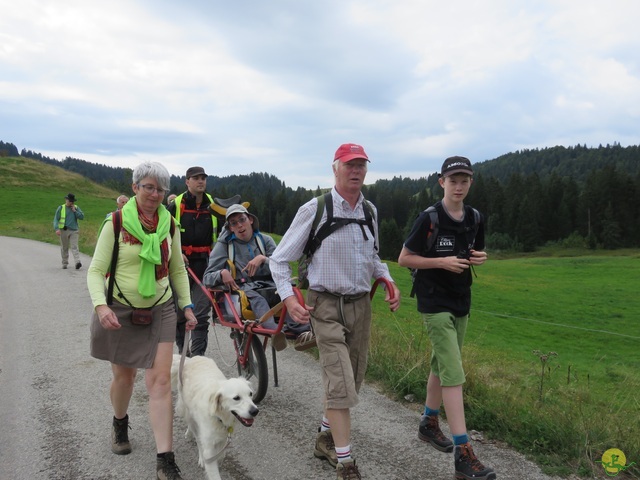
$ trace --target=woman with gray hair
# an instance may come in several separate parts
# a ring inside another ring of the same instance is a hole
[[[113,215],[105,219],[106,227],[101,229],[87,277],[88,286],[94,308],[91,324],[91,356],[110,362],[113,374],[110,390],[110,398],[114,413],[112,432],[112,453],[123,455],[132,452],[128,436],[128,409],[138,368],[145,368],[145,381],[149,399],[149,415],[157,450],[157,479],[181,480],[180,471],[175,462],[173,451],[173,412],[170,375],[177,318],[172,295],[172,287],[176,289],[178,306],[184,309],[188,330],[192,330],[197,323],[190,297],[189,283],[181,251],[180,233],[162,202],[169,188],[170,175],[164,166],[155,162],[146,162],[134,168],[132,189],[135,195],[121,210],[121,222],[114,222]],[[117,256],[113,281],[113,298],[108,300],[106,290],[114,249]]]

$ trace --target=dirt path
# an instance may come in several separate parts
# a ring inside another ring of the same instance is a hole
[[[88,323],[91,307],[86,286],[86,271],[91,259],[83,255],[83,269],[61,270],[58,246],[0,236],[0,435],[0,479],[128,479],[153,478],[155,470],[155,449],[148,421],[143,371],[138,376],[130,411],[133,454],[118,457],[110,452],[110,423],[112,414],[107,393],[111,376],[108,364],[91,358],[88,352]],[[313,457],[313,444],[321,412],[321,391],[318,364],[310,354],[296,352],[291,346],[278,354],[280,384],[277,388],[271,383],[255,425],[250,428],[237,427],[221,469],[223,478],[237,480],[335,479],[335,472],[328,464]],[[360,405],[353,410],[353,449],[364,480],[414,479],[452,480],[453,476],[453,455],[438,452],[416,438],[420,409],[392,401],[369,386],[364,386]],[[495,469],[500,479],[549,480],[537,467],[513,451],[495,445],[476,442],[474,446],[480,458]],[[176,418],[174,434],[176,458],[185,480],[204,478],[204,473],[197,465],[197,448],[183,438],[184,424]],[[215,326],[210,333],[208,353],[228,375],[235,375],[227,329]]]

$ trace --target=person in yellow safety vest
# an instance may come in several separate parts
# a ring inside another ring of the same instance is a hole
[[[201,281],[208,264],[209,254],[217,238],[217,218],[208,207],[213,203],[212,197],[206,193],[206,183],[207,175],[203,167],[195,166],[188,169],[186,173],[186,181],[187,191],[177,196],[173,202],[169,204],[167,208],[176,221],[181,233],[182,250],[185,262]],[[194,310],[198,323],[191,336],[190,356],[204,355],[207,349],[209,320],[212,310],[212,306],[208,298],[196,283],[190,277],[191,295],[192,301],[195,306]],[[185,326],[186,320],[179,310],[176,337],[176,341],[180,354],[184,346]]]
[[[56,211],[53,222],[53,228],[60,239],[61,245],[62,269],[68,269],[69,248],[74,258],[76,271],[82,267],[78,246],[79,236],[79,231],[78,220],[84,219],[84,214],[80,208],[75,203],[76,199],[74,193],[68,193],[65,197],[65,204],[59,206]]]

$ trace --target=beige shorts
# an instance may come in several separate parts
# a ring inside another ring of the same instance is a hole
[[[320,359],[325,396],[325,408],[332,409],[350,408],[358,404],[358,393],[365,377],[371,326],[371,305],[369,295],[365,294],[356,299],[345,297],[341,298],[328,293],[309,290],[306,301],[313,309],[311,313],[311,322],[316,336]]]

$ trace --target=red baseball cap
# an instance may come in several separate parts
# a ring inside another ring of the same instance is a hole
[[[351,143],[343,144],[337,149],[334,157],[334,161],[339,160],[344,163],[356,159],[364,159],[370,161],[367,156],[365,152],[363,147],[359,145]]]

